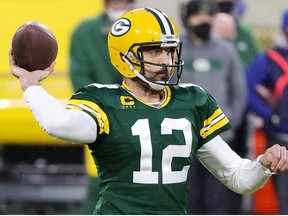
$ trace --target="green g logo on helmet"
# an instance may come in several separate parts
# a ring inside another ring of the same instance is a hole
[[[124,18],[122,18],[115,22],[111,29],[111,34],[116,37],[119,36],[123,35],[128,32],[131,26],[131,24],[129,20]]]

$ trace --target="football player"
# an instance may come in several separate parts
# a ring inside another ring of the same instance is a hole
[[[277,144],[270,148],[255,161],[241,158],[222,140],[220,134],[232,127],[229,121],[212,96],[200,87],[192,84],[178,85],[184,63],[181,59],[181,43],[179,39],[178,30],[171,18],[159,10],[151,8],[142,8],[128,11],[116,21],[109,32],[108,41],[108,46],[112,64],[123,76],[123,85],[109,85],[91,84],[80,89],[73,95],[65,108],[53,97],[42,88],[39,82],[51,74],[54,69],[55,63],[45,70],[29,72],[17,66],[10,51],[10,64],[12,74],[19,78],[24,94],[24,98],[40,126],[51,136],[62,139],[69,140],[74,143],[86,143],[91,150],[99,173],[101,193],[94,212],[96,214],[186,214],[187,176],[190,162],[194,157],[198,157],[205,167],[230,189],[238,193],[249,194],[262,187],[271,175],[288,169],[288,153],[286,149]],[[177,76],[176,83],[171,83],[171,76]]]

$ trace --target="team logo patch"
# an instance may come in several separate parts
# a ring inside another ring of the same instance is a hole
[[[111,29],[111,34],[114,36],[121,36],[125,34],[129,31],[131,27],[131,23],[128,19],[124,18],[121,19],[119,19],[116,23],[115,22]]]

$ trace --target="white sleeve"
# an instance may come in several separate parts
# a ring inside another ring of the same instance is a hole
[[[249,194],[264,186],[264,185],[272,174],[270,170],[260,164],[258,160],[252,161],[248,159],[244,159],[237,155],[221,137],[218,136],[206,143],[196,151],[196,155],[203,165],[217,178],[225,185],[233,191],[240,194]]]
[[[95,120],[91,116],[84,112],[79,110],[70,110],[66,109],[59,101],[52,96],[40,86],[32,86],[25,90],[23,95],[25,100],[38,123],[43,129],[47,133],[53,137],[73,142],[74,143],[91,143],[96,140],[97,134],[97,126]]]

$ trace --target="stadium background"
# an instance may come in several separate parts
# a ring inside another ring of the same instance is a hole
[[[62,214],[75,213],[85,195],[85,173],[81,149],[65,142],[53,139],[46,135],[36,123],[22,98],[22,93],[17,79],[10,75],[7,55],[11,39],[19,26],[30,20],[41,22],[48,26],[54,33],[59,45],[59,52],[56,61],[56,70],[51,77],[43,82],[43,86],[64,104],[73,92],[68,75],[69,58],[68,54],[71,34],[79,22],[88,17],[96,16],[103,8],[102,0],[0,0],[0,53],[0,156],[0,214]],[[278,36],[282,11],[288,7],[287,0],[246,0],[246,10],[242,20],[250,25],[259,45],[263,49],[269,47]],[[136,6],[149,6],[158,8],[164,11],[175,20],[178,25],[182,26],[179,17],[180,4],[188,0],[137,0]]]

